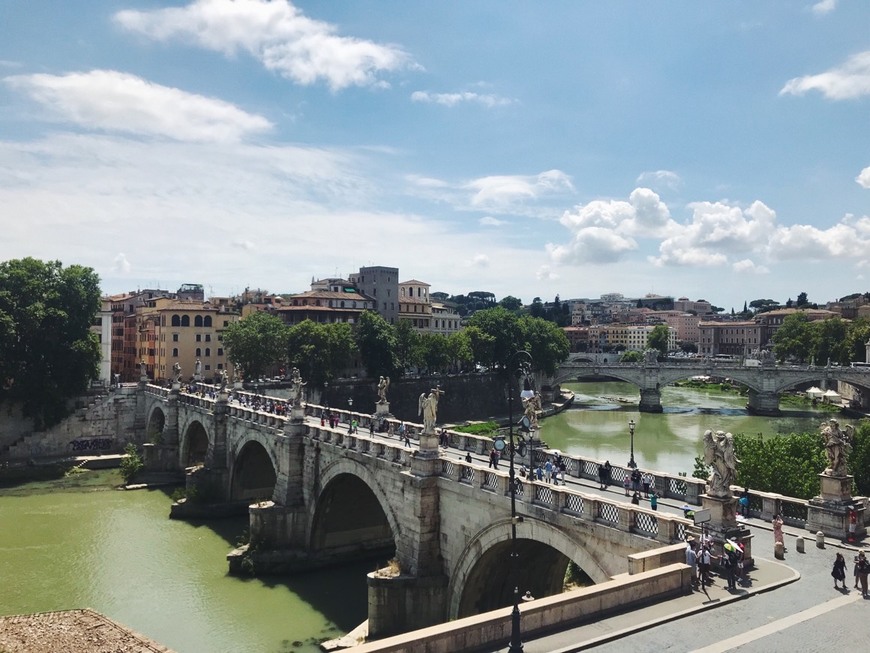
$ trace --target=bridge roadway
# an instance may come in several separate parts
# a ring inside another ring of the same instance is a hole
[[[823,549],[816,546],[814,535],[796,526],[785,526],[786,558],[782,561],[774,560],[772,530],[769,520],[751,517],[739,521],[751,528],[755,538],[755,568],[749,571],[737,591],[729,591],[723,578],[715,578],[713,585],[693,593],[631,610],[524,642],[524,653],[572,653],[576,651],[596,651],[602,653],[651,653],[691,651],[699,653],[800,651],[804,653],[828,652],[833,641],[854,644],[854,651],[866,647],[867,606],[859,590],[853,590],[852,559],[862,545],[850,545],[828,538]],[[622,486],[612,485],[603,491],[593,480],[566,476],[567,487],[608,500],[627,501]],[[848,563],[847,576],[848,591],[833,590],[830,569],[837,551],[844,553]],[[684,502],[674,499],[660,499],[657,506],[661,513],[682,516]],[[445,459],[464,459],[466,452],[454,446],[440,449]],[[488,465],[488,456],[472,453],[473,464]],[[805,539],[804,553],[797,553],[795,543],[798,537]],[[503,652],[505,646],[493,650]]]
[[[640,389],[639,410],[643,412],[662,412],[661,388],[678,381],[700,376],[726,377],[749,388],[747,407],[750,412],[763,415],[779,415],[779,397],[783,392],[804,384],[820,384],[823,388],[835,381],[845,382],[857,388],[867,397],[870,392],[870,368],[862,367],[817,366],[777,365],[773,359],[765,359],[757,366],[752,367],[709,358],[692,358],[680,363],[658,362],[653,355],[640,363],[600,363],[587,360],[581,353],[563,362],[549,384],[554,387],[567,381],[585,378],[611,378],[634,384]]]

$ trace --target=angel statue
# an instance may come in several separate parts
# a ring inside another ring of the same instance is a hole
[[[303,388],[308,383],[303,381],[300,370],[296,367],[292,367],[290,376],[291,390],[291,401],[293,405],[298,407],[302,405]]]
[[[377,387],[378,395],[378,402],[376,403],[382,404],[387,403],[387,391],[389,387],[390,383],[390,377],[381,376]]]
[[[524,407],[524,415],[528,418],[530,427],[532,429],[538,429],[538,413],[542,410],[541,397],[540,392],[535,392],[533,396],[523,399]]]
[[[712,467],[712,472],[708,480],[708,489],[707,494],[712,497],[727,499],[732,498],[731,485],[735,483],[738,460],[735,453],[732,434],[721,431],[714,432],[708,429],[703,435],[704,447],[704,462]]]
[[[220,392],[225,392],[227,387],[228,379],[228,374],[226,369],[222,369],[219,374],[220,380]]]
[[[825,444],[825,449],[828,461],[828,467],[823,471],[826,476],[843,477],[847,476],[847,458],[853,440],[854,430],[853,425],[847,425],[844,431],[840,429],[838,421],[834,418],[820,424],[821,434]]]
[[[443,392],[440,388],[433,388],[428,395],[425,392],[420,395],[418,402],[418,414],[423,415],[423,434],[433,434],[435,431],[435,427],[437,419],[437,409],[440,396]]]
[[[173,378],[174,382],[180,383],[182,378],[182,370],[179,362],[176,362],[173,366],[173,373],[174,377]]]

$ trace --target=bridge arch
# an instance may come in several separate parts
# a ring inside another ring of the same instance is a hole
[[[514,599],[510,565],[511,537],[511,520],[505,519],[488,526],[478,533],[466,546],[450,579],[448,587],[448,613],[451,620],[510,605]],[[518,529],[518,586],[522,594],[529,589],[534,597],[541,598],[561,592],[568,563],[574,561],[596,583],[607,581],[611,577],[597,558],[584,546],[558,528],[542,521],[527,518]]]
[[[146,441],[153,442],[161,438],[166,424],[166,414],[160,404],[154,404],[151,409],[146,422]]]
[[[356,557],[361,553],[383,553],[386,549],[395,550],[404,567],[407,562],[398,550],[401,539],[401,528],[386,491],[374,473],[366,466],[356,461],[341,459],[326,466],[321,473],[320,491],[314,502],[309,518],[309,549],[315,556],[344,557]]]
[[[180,454],[182,467],[189,467],[205,464],[209,445],[209,435],[204,425],[198,420],[192,420],[186,427],[181,443],[181,447]]]
[[[273,457],[269,449],[256,439],[250,439],[242,443],[233,457],[233,462],[231,471],[230,496],[231,501],[272,499],[277,478],[277,467],[274,463]]]

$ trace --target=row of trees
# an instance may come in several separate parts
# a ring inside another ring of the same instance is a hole
[[[863,318],[852,321],[846,321],[838,317],[833,317],[823,320],[809,321],[805,313],[801,312],[788,316],[772,338],[775,355],[779,361],[792,360],[805,363],[812,361],[823,366],[828,360],[845,366],[854,361],[864,361],[866,353],[865,344],[870,336],[870,320]]]
[[[418,332],[405,319],[392,326],[372,311],[363,312],[356,324],[304,322],[288,327],[279,318],[264,312],[254,313],[229,326],[223,336],[230,360],[242,367],[247,377],[259,377],[283,366],[298,367],[304,378],[317,385],[336,377],[349,368],[357,356],[371,377],[386,376],[396,378],[413,369],[437,372],[471,368],[478,365],[494,368],[504,368],[512,354],[519,349],[526,349],[533,357],[535,371],[552,374],[569,353],[569,344],[562,330],[549,321],[515,313],[499,306],[474,312],[465,329],[449,336]]]
[[[0,262],[0,400],[20,403],[24,415],[33,419],[36,430],[53,426],[66,415],[68,400],[84,392],[97,376],[100,354],[98,337],[89,330],[100,305],[99,278],[93,269],[76,265],[65,267],[58,261],[45,262],[32,258]]]
[[[737,485],[760,491],[771,492],[802,499],[809,499],[819,494],[820,489],[818,475],[826,468],[827,460],[824,450],[824,442],[819,433],[795,433],[787,435],[765,438],[751,435],[734,434],[735,451],[740,463],[737,470]],[[870,466],[870,423],[864,421],[857,426],[848,460],[849,473],[854,474],[855,496],[867,496],[870,491],[870,477],[865,472]],[[698,456],[693,475],[698,478],[707,478],[710,470]]]

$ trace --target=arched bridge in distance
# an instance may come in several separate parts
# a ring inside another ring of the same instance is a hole
[[[661,389],[675,382],[698,376],[724,377],[748,387],[749,391],[747,407],[750,412],[761,415],[779,415],[779,397],[784,392],[807,383],[845,382],[870,393],[870,369],[832,366],[816,366],[778,365],[772,360],[763,360],[759,366],[750,367],[733,362],[707,358],[687,359],[683,362],[661,362],[648,358],[640,363],[600,363],[591,361],[584,354],[574,354],[559,367],[551,382],[555,386],[569,381],[606,378],[623,381],[636,385],[640,391],[639,410],[643,412],[662,412]]]
[[[383,563],[395,557],[394,574],[369,574],[369,628],[371,636],[405,631],[509,605],[514,595],[508,567],[512,523],[507,469],[489,469],[481,462],[470,462],[415,441],[409,447],[395,438],[348,432],[347,423],[334,428],[321,424],[319,406],[298,407],[281,416],[258,411],[227,400],[225,392],[213,400],[141,381],[135,392],[139,428],[147,467],[152,470],[187,470],[187,494],[213,505],[235,506],[249,512],[251,545],[230,555],[231,570],[246,566],[258,573],[282,573],[371,556]],[[518,586],[541,598],[561,592],[568,563],[575,562],[595,584],[629,571],[628,557],[681,541],[688,523],[682,518],[570,488],[522,480],[517,493],[519,568]],[[453,432],[451,444],[476,455],[485,454],[492,440]],[[595,478],[599,463],[568,457],[568,476]],[[685,480],[662,478],[661,493],[687,492]],[[365,432],[370,415],[354,413]],[[194,502],[174,506],[178,517]],[[614,468],[616,483],[624,471]],[[348,418],[349,411],[332,411]]]

